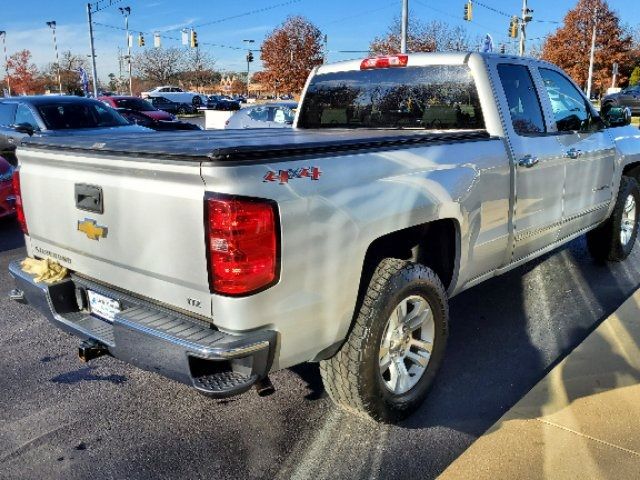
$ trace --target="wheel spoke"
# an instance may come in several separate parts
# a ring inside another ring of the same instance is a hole
[[[420,328],[430,319],[431,315],[431,311],[429,308],[425,308],[418,314],[408,319],[405,323],[408,329],[412,332]]]
[[[385,356],[381,357],[380,362],[380,373],[383,374],[388,370],[389,370],[391,363],[391,356],[387,353]]]
[[[410,377],[408,372],[404,363],[401,359],[396,358],[393,362],[398,373],[398,381],[397,385],[395,389],[397,391],[407,391],[410,381]]]
[[[429,354],[431,354],[432,349],[433,345],[432,342],[426,340],[418,339],[412,339],[411,341],[411,345],[414,346],[419,349],[428,353]]]
[[[397,326],[401,325],[404,321],[406,317],[407,313],[407,301],[405,300],[400,303],[396,308],[395,313],[396,326]]]
[[[426,368],[429,361],[430,354],[426,351],[426,356],[421,355],[421,354],[409,351],[406,356],[410,361],[418,366],[423,369]]]

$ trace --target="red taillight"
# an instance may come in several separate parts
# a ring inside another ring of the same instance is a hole
[[[18,168],[13,172],[12,181],[15,199],[15,203],[17,220],[24,234],[28,235],[28,230],[25,216],[23,206],[20,183],[20,172]]]
[[[209,269],[210,289],[212,293],[236,296],[249,294],[265,288],[273,284],[278,280],[279,268],[279,254],[278,215],[275,203],[270,201],[238,197],[214,196],[205,199],[207,229],[206,238],[209,259]]]
[[[399,55],[382,56],[364,59],[361,63],[360,70],[382,68],[399,67],[403,67],[407,66],[408,62],[408,55],[402,54],[397,54]]]

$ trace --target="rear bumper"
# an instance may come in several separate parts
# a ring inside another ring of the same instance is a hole
[[[19,262],[12,262],[8,268],[15,281],[16,288],[11,295],[13,299],[30,305],[38,310],[57,327],[82,339],[97,343],[115,357],[136,366],[192,386],[203,393],[217,398],[221,398],[243,393],[258,381],[266,378],[272,364],[276,343],[276,331],[263,330],[241,335],[232,335],[215,330],[207,323],[111,289],[84,279],[73,277],[51,285],[34,282],[32,275],[22,271]],[[122,309],[112,322],[93,316],[79,304],[85,304],[87,288],[120,301]]]

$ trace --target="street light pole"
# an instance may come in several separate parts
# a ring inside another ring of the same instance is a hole
[[[97,83],[98,83],[96,63],[96,57],[95,50],[93,29],[92,16],[92,7],[91,3],[87,3],[87,9],[89,29],[90,45],[90,55],[92,62],[93,89],[94,98],[98,97],[98,88]]]
[[[131,8],[129,6],[125,7],[119,7],[120,12],[124,15],[125,21],[125,25],[127,48],[128,74],[129,80],[129,92],[131,96],[133,96],[132,85],[132,73],[131,50],[131,43],[129,28],[129,16],[131,12]]]
[[[61,80],[60,67],[58,49],[57,45],[56,30],[56,21],[47,21],[46,23],[48,27],[52,30],[53,38],[53,42],[56,62],[57,68],[57,75],[59,90],[59,94],[62,95],[62,89]]]
[[[401,31],[401,42],[400,53],[407,53],[408,26],[408,0],[402,0],[402,8]]]
[[[0,31],[0,35],[2,38],[3,44],[3,48],[5,63],[5,76],[7,84],[7,90],[10,97],[11,94],[10,79],[9,75],[8,62],[8,58],[6,44],[6,31]]]

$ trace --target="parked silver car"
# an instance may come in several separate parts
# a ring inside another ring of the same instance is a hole
[[[279,102],[253,106],[241,109],[228,119],[225,125],[225,129],[273,128],[291,128],[295,117],[295,111],[297,108],[297,102]]]

